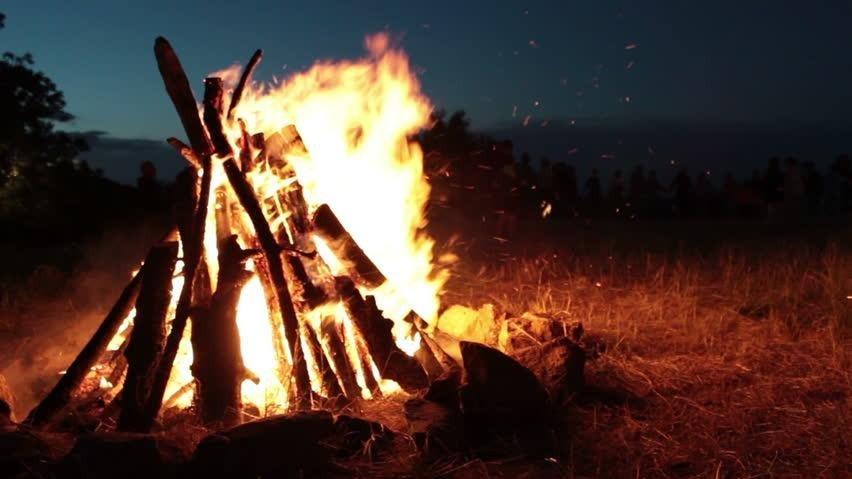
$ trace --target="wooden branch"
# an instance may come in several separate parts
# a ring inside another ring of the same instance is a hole
[[[241,386],[245,373],[236,318],[238,301],[243,287],[253,275],[245,269],[245,263],[257,251],[243,250],[237,242],[236,234],[218,242],[219,273],[216,291],[208,308],[203,308],[194,317],[192,328],[193,359],[192,372],[198,383],[200,416],[205,425],[215,424],[228,427],[239,423],[241,406]]]
[[[336,287],[349,316],[357,330],[363,338],[370,353],[378,368],[382,378],[394,380],[407,392],[412,392],[428,386],[428,379],[423,369],[415,359],[407,355],[397,347],[392,333],[393,321],[384,317],[376,306],[374,298],[370,296],[364,299],[350,279],[338,277],[336,281]]]
[[[121,411],[117,429],[124,431],[146,432],[147,428],[145,418],[145,410],[151,390],[151,386],[164,345],[166,337],[165,322],[171,295],[171,284],[178,252],[178,243],[170,242],[153,248],[145,261],[146,268],[136,305],[136,314],[128,346],[125,353],[128,363],[128,368],[121,397]]]
[[[253,158],[252,151],[252,142],[245,123],[242,119],[238,119],[238,124],[241,133],[240,144],[240,153],[239,157],[241,170],[245,173],[251,170],[253,166],[252,162]]]
[[[126,286],[98,328],[53,388],[29,414],[24,423],[36,428],[40,428],[48,424],[69,402],[72,394],[79,386],[104,352],[124,320],[130,313],[133,308],[139,294],[142,278],[146,269],[144,265]]]
[[[166,141],[182,156],[189,162],[191,166],[197,169],[201,167],[201,161],[192,148],[184,143],[180,140],[174,137],[169,137]]]
[[[262,50],[258,49],[254,53],[243,71],[238,83],[232,95],[227,114],[227,119],[232,120],[236,108],[241,100],[246,85],[250,80],[253,72],[262,59]]]
[[[275,290],[291,355],[296,386],[296,396],[297,408],[306,409],[310,407],[310,382],[299,338],[299,322],[285,277],[278,244],[262,211],[257,198],[251,186],[233,159],[228,159],[223,164],[225,172],[236,195],[252,222],[261,248],[264,252],[270,278]]]
[[[314,232],[326,241],[341,263],[345,265],[348,275],[355,281],[371,289],[380,286],[386,281],[385,277],[345,229],[329,206],[323,203],[314,213],[312,221]]]
[[[315,331],[308,324],[302,323],[302,333],[307,348],[310,352],[318,374],[319,378],[322,382],[321,389],[325,397],[329,399],[334,399],[343,396],[343,392],[336,376],[330,365],[330,361],[326,357]]]
[[[363,374],[363,378],[365,382],[365,386],[370,392],[373,398],[378,398],[383,396],[377,379],[373,371],[373,360],[365,341],[356,328],[354,338],[355,346],[358,352],[358,356]]]
[[[184,262],[184,282],[176,308],[175,315],[162,357],[151,390],[150,400],[145,415],[145,426],[149,429],[153,424],[159,412],[174,362],[192,308],[193,293],[197,270],[203,254],[203,240],[206,222],[208,199],[210,194],[212,170],[210,154],[202,156],[202,175],[196,210],[191,231],[188,238],[182,239]]]
[[[230,143],[225,135],[222,117],[224,94],[223,80],[218,77],[207,77],[204,81],[205,86],[203,103],[204,107],[203,115],[203,119],[216,153],[222,157],[231,156],[233,152]]]
[[[205,131],[199,116],[196,102],[186,75],[176,54],[169,42],[164,37],[158,37],[155,42],[154,50],[159,70],[168,94],[178,113],[193,150],[200,156],[209,156],[213,151],[213,147]]]
[[[340,381],[344,395],[347,399],[352,400],[360,398],[360,389],[357,383],[356,375],[347,355],[342,338],[344,337],[341,325],[331,315],[322,319],[320,330],[320,339],[328,351],[328,358]]]

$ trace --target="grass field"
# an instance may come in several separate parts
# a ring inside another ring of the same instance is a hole
[[[849,227],[836,222],[787,225],[717,221],[607,223],[540,223],[523,225],[513,237],[495,239],[481,232],[454,237],[438,233],[440,250],[457,254],[443,304],[494,304],[498,312],[513,315],[527,311],[583,323],[588,334],[607,344],[601,357],[587,365],[587,383],[614,392],[610,396],[578,397],[562,411],[561,457],[547,471],[555,477],[848,477],[852,472],[852,418],[850,414],[852,318],[852,235]],[[89,260],[68,274],[45,267],[25,278],[7,278],[0,302],[0,330],[5,344],[0,370],[11,382],[35,391],[51,380],[41,372],[68,361],[121,287],[122,271],[145,251],[138,234],[125,233],[105,237],[91,246]],[[524,467],[488,462],[481,464],[495,476],[511,477]],[[464,458],[452,458],[452,463],[422,474],[428,477],[468,461]],[[461,231],[465,227],[447,223],[446,230]],[[20,399],[32,400],[25,390]]]
[[[847,477],[852,473],[850,345],[852,326],[852,246],[848,229],[830,223],[789,226],[721,222],[679,222],[671,223],[565,224],[530,228],[507,242],[484,239],[457,246],[477,258],[471,262],[462,261],[450,285],[446,303],[492,303],[510,315],[529,311],[582,322],[591,335],[599,335],[609,347],[600,359],[587,365],[588,383],[627,393],[623,401],[577,401],[565,415],[573,432],[565,440],[564,476],[573,477]]]

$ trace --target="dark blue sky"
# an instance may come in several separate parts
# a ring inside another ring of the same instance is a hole
[[[262,47],[266,55],[256,78],[265,79],[309,66],[315,59],[355,57],[361,55],[364,35],[386,29],[397,37],[419,70],[424,89],[438,107],[467,110],[479,129],[519,125],[527,114],[535,126],[547,119],[602,119],[622,123],[657,121],[788,125],[803,123],[845,128],[852,125],[852,37],[849,33],[852,1],[753,0],[729,1],[472,1],[293,2],[277,1],[18,1],[0,6],[7,15],[6,28],[0,32],[0,50],[33,53],[37,67],[51,76],[66,94],[69,111],[78,117],[72,129],[104,131],[115,137],[159,140],[182,131],[164,92],[152,54],[153,39],[160,34],[172,40],[198,94],[204,74],[238,62],[244,63],[255,48]]]

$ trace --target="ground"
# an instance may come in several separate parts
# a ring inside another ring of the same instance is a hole
[[[587,332],[607,346],[598,359],[587,365],[587,381],[597,394],[580,394],[560,410],[559,455],[537,463],[514,457],[479,462],[463,456],[448,457],[418,472],[421,477],[479,477],[484,470],[497,477],[754,477],[845,477],[852,473],[850,348],[852,333],[852,240],[847,222],[821,221],[792,225],[716,220],[658,222],[556,222],[523,224],[514,236],[496,239],[482,232],[450,236],[437,225],[439,251],[457,255],[443,303],[494,304],[499,314],[515,315],[528,311],[570,322],[581,321]],[[108,233],[91,243],[85,260],[67,274],[46,266],[24,278],[6,279],[0,310],[3,346],[0,366],[22,403],[29,404],[50,383],[48,370],[60,368],[80,346],[121,287],[122,270],[144,251],[142,236],[125,232]],[[411,461],[382,456],[358,462],[365,477],[410,472]],[[376,419],[385,414],[392,428],[404,429],[404,423],[376,406]]]

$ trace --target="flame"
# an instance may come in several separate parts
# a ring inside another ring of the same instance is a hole
[[[413,310],[431,326],[437,321],[440,293],[448,275],[433,266],[433,240],[423,232],[430,188],[424,176],[422,149],[408,138],[427,125],[432,106],[422,92],[405,53],[392,47],[388,35],[379,34],[366,38],[367,56],[356,61],[322,61],[278,84],[248,84],[235,113],[251,133],[263,133],[267,139],[294,124],[307,148],[273,152],[283,156],[289,166],[283,171],[263,162],[253,165],[246,174],[274,231],[284,231],[294,239],[278,196],[299,181],[310,212],[327,203],[356,242],[388,280],[372,290],[359,285],[362,294],[375,296],[378,307],[395,323],[393,331],[399,348],[413,356],[420,346],[420,338],[403,319]],[[289,380],[282,384],[282,365],[289,368],[290,357],[279,357],[273,339],[284,333],[274,330],[261,279],[255,274],[242,289],[237,308],[237,321],[244,364],[250,376],[241,386],[243,404],[256,406],[258,414],[267,415],[287,407]],[[301,319],[318,332],[323,318],[332,317],[343,330],[345,350],[364,398],[372,397],[368,387],[374,378],[385,396],[401,390],[398,384],[382,377],[342,304],[334,302],[301,313]],[[230,190],[220,162],[225,158],[214,157],[204,242],[210,285],[215,291],[217,272],[217,212],[238,201]],[[165,395],[167,403],[184,409],[193,403],[192,374],[191,326],[186,327]],[[331,275],[345,274],[344,258],[337,258],[333,250],[316,235],[306,239],[319,253]],[[255,231],[244,211],[229,227],[249,248]],[[224,125],[236,158],[240,158],[241,131],[236,121]],[[128,334],[135,313],[131,312],[107,349],[118,350]],[[171,319],[184,281],[180,263],[172,285]],[[233,88],[239,76],[239,66],[213,73]],[[315,391],[321,386],[313,366],[310,379]],[[216,191],[224,192],[225,202],[220,201]],[[305,357],[310,366],[315,358]],[[102,387],[108,383],[100,376]]]
[[[291,123],[296,126],[310,154],[290,153],[286,158],[293,166],[311,208],[327,203],[360,246],[389,280],[379,291],[365,292],[374,295],[387,316],[398,322],[413,309],[430,324],[437,318],[440,292],[447,274],[433,269],[433,240],[421,232],[426,223],[423,215],[430,189],[423,173],[423,157],[421,147],[407,138],[427,125],[431,108],[403,52],[392,48],[387,34],[379,34],[366,38],[367,57],[357,61],[322,62],[278,85],[250,85],[236,110],[236,116],[245,120],[249,131],[264,133],[267,138]],[[260,196],[282,188],[284,180],[269,170],[254,170],[249,176]],[[237,145],[238,129],[232,129],[228,135]],[[226,71],[226,79],[235,77]]]

